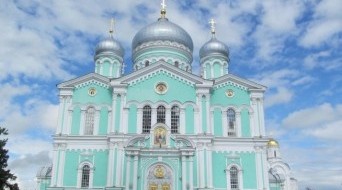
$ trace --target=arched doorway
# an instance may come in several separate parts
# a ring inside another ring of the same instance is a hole
[[[151,190],[173,190],[174,185],[173,182],[173,173],[171,169],[166,165],[161,163],[159,163],[151,166],[148,170],[146,182],[146,189]]]

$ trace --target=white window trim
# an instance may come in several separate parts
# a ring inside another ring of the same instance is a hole
[[[82,176],[82,171],[84,166],[87,165],[90,167],[89,182],[89,187],[87,188],[93,188],[93,181],[94,171],[94,167],[92,163],[88,162],[84,162],[80,163],[78,167],[77,184],[77,188],[81,188]]]
[[[242,169],[239,165],[235,164],[231,164],[229,165],[228,165],[225,171],[226,173],[226,174],[227,190],[231,190],[230,177],[230,168],[232,167],[236,167],[238,170],[238,180],[239,190],[243,190],[243,182]]]

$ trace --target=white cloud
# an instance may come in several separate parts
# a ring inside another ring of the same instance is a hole
[[[342,13],[340,8],[342,4],[340,0],[323,0],[316,6],[314,16],[314,20],[310,22],[301,40],[300,39],[300,44],[305,47],[318,46],[322,44],[322,43],[326,43],[330,40],[337,34],[342,32]]]
[[[325,125],[330,122],[333,122],[342,118],[342,105],[337,105],[334,107],[330,104],[326,103],[317,106],[303,109],[294,112],[288,115],[283,121],[283,126],[293,128],[309,128],[314,129],[312,128],[322,127],[322,125]]]
[[[265,108],[267,108],[276,105],[280,104],[284,104],[290,102],[293,96],[293,92],[292,92],[288,89],[282,87],[278,87],[276,93],[270,95],[265,97]]]

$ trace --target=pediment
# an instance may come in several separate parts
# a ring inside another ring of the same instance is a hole
[[[101,85],[99,86],[109,87],[110,83],[110,79],[106,77],[96,73],[91,73],[86,75],[66,81],[57,85],[57,88],[62,89],[72,89],[80,85],[85,84],[91,82],[95,83]]]
[[[214,88],[219,88],[226,85],[231,84],[242,87],[243,88],[250,91],[259,91],[263,92],[265,91],[267,87],[254,82],[247,79],[242,78],[232,74],[228,74],[216,79],[214,83]]]
[[[137,81],[143,80],[148,77],[161,72],[166,73],[174,77],[187,83],[191,83],[192,85],[196,85],[203,84],[212,85],[213,81],[209,80],[206,80],[198,76],[188,72],[182,70],[164,61],[158,61],[158,62],[154,64],[129,74],[125,76],[111,81],[112,85],[119,85],[128,84],[128,85],[136,82]]]

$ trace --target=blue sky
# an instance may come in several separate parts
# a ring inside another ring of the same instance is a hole
[[[208,20],[213,17],[217,22],[217,38],[227,44],[230,49],[230,73],[256,81],[268,87],[265,99],[266,123],[267,133],[279,140],[283,158],[290,164],[294,176],[299,180],[300,188],[326,189],[333,190],[341,189],[342,183],[342,55],[342,0],[250,0],[246,1],[230,0],[199,0],[193,1],[174,0],[167,3],[167,18],[183,27],[192,37],[194,42],[194,55],[193,70],[197,75],[199,71],[198,50],[210,37]],[[17,174],[21,189],[34,189],[34,176],[40,166],[51,162],[51,136],[55,131],[58,108],[58,95],[55,84],[94,71],[93,52],[97,42],[108,35],[109,19],[114,16],[116,20],[115,36],[125,47],[126,74],[131,72],[131,42],[136,32],[145,25],[155,21],[159,16],[160,0],[85,0],[81,1],[62,0],[54,1],[22,0],[4,1],[0,2],[0,87],[1,96],[0,125],[9,128],[10,136],[8,147],[11,153],[10,168]]]

